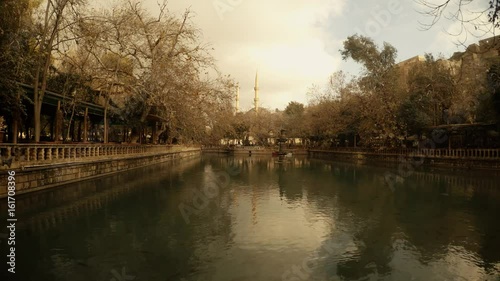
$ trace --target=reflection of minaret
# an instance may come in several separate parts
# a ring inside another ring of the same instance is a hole
[[[252,221],[253,225],[256,225],[257,223],[257,206],[258,196],[256,191],[256,187],[254,185],[252,188],[252,196],[251,200],[252,208]]]
[[[259,104],[258,105],[259,100],[258,93],[259,88],[258,87],[258,70],[256,73],[255,81],[255,85],[254,89],[255,93],[254,104],[255,112],[258,112],[258,108]]]
[[[236,102],[235,105],[235,114],[238,113],[239,109],[239,82],[237,85],[236,99],[235,102]]]
[[[232,192],[232,199],[234,206],[238,206],[238,194],[235,190],[235,192]]]
[[[255,225],[257,224],[257,211],[258,195],[255,183],[252,182],[252,188],[251,203],[252,211],[251,209],[252,215],[252,224]],[[248,175],[252,175],[252,171],[256,163],[253,162],[253,159],[248,159],[247,157],[246,163],[247,165]]]

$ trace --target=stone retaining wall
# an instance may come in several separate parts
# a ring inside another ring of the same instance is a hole
[[[429,166],[456,168],[477,169],[500,169],[500,158],[496,149],[494,156],[475,156],[476,151],[472,156],[465,155],[456,157],[454,153],[449,153],[445,156],[434,152],[416,153],[396,153],[382,152],[378,153],[374,152],[352,151],[339,151],[317,150],[309,150],[309,157],[313,158],[354,162],[358,164],[370,164],[393,163],[391,164],[406,163],[413,164],[415,167],[424,165]]]
[[[189,149],[152,154],[140,155],[124,155],[120,157],[96,157],[77,162],[68,162],[33,165],[26,165],[19,168],[8,169],[15,171],[16,195],[27,193],[50,188],[61,185],[108,175],[150,165],[152,165],[176,159],[200,155],[200,149]],[[7,170],[3,170],[4,175],[0,177],[0,198],[5,198],[7,195]]]

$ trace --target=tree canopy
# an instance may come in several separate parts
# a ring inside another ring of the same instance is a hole
[[[233,112],[230,105],[235,87],[234,79],[219,72],[210,53],[211,46],[201,40],[201,32],[192,22],[193,13],[189,9],[179,16],[170,12],[166,1],[158,4],[158,12],[153,15],[144,8],[141,3],[134,1],[119,2],[106,9],[97,10],[89,8],[83,0],[48,0],[42,5],[38,1],[28,0],[15,1],[7,0],[2,2],[0,31],[1,67],[2,107],[0,114],[17,124],[22,108],[26,104],[19,95],[18,83],[33,85],[34,95],[31,100],[33,109],[28,108],[31,116],[22,117],[33,120],[34,141],[38,142],[46,134],[47,126],[42,126],[42,107],[46,91],[51,90],[72,98],[64,104],[67,132],[76,117],[84,113],[75,110],[75,104],[85,101],[101,104],[105,109],[105,120],[110,118],[132,129],[132,135],[138,135],[144,128],[153,126],[151,116],[163,124],[157,133],[191,141],[203,141],[220,134],[220,127],[226,126],[219,115],[226,116],[226,111]],[[104,122],[104,135],[107,135],[107,123]]]

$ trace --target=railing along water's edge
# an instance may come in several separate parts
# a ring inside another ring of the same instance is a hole
[[[199,147],[191,146],[165,145],[149,145],[127,144],[8,144],[4,143],[0,145],[1,165],[0,169],[17,168],[25,168],[30,167],[69,163],[102,159],[124,158],[134,156],[151,155],[169,153],[179,153],[184,151],[199,150]]]
[[[384,155],[412,157],[436,158],[447,159],[463,159],[486,160],[500,160],[500,149],[496,148],[475,148],[471,149],[467,148],[461,149],[395,149],[389,148],[379,149],[357,148],[332,148],[330,149],[309,149],[309,151],[313,153],[317,152],[322,153],[345,153],[354,154],[358,153],[363,154]]]

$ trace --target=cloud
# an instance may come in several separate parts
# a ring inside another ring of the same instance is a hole
[[[324,84],[331,73],[341,69],[356,75],[360,67],[351,61],[345,62],[341,60],[339,52],[346,37],[357,32],[371,37],[380,45],[385,41],[395,46],[398,51],[398,59],[402,60],[428,52],[449,55],[459,49],[453,43],[454,38],[441,32],[455,27],[453,23],[445,22],[428,31],[419,31],[418,21],[424,19],[414,1],[392,0],[362,0],[358,1],[336,0],[316,0],[312,1],[296,0],[197,0],[169,0],[169,10],[180,15],[186,8],[190,8],[195,14],[193,22],[203,33],[203,41],[211,43],[215,50],[212,52],[222,73],[231,74],[240,85],[240,104],[243,109],[250,109],[253,105],[253,84],[256,70],[259,69],[261,106],[283,109],[291,100],[307,103],[306,91],[313,84]],[[154,13],[157,0],[147,0],[146,4]],[[373,29],[373,23],[379,23],[379,29]],[[394,5],[400,8],[394,14]],[[387,11],[391,12],[390,17],[385,17]]]
[[[314,83],[323,83],[331,73],[338,69],[340,58],[327,52],[327,35],[322,27],[332,16],[340,16],[345,5],[345,0],[319,0],[315,1],[289,0],[268,1],[264,0],[225,0],[189,1],[171,0],[169,4],[169,10],[180,15],[188,6],[196,14],[192,21],[203,31],[203,40],[210,43],[216,49],[212,52],[222,73],[231,74],[240,85],[240,104],[243,109],[250,109],[253,105],[253,86],[256,69],[259,69],[260,99],[262,105],[271,108],[283,108],[292,100],[306,102],[305,94],[308,87]],[[228,5],[222,13],[214,7],[221,3]],[[146,5],[154,11],[156,2],[151,0]]]

